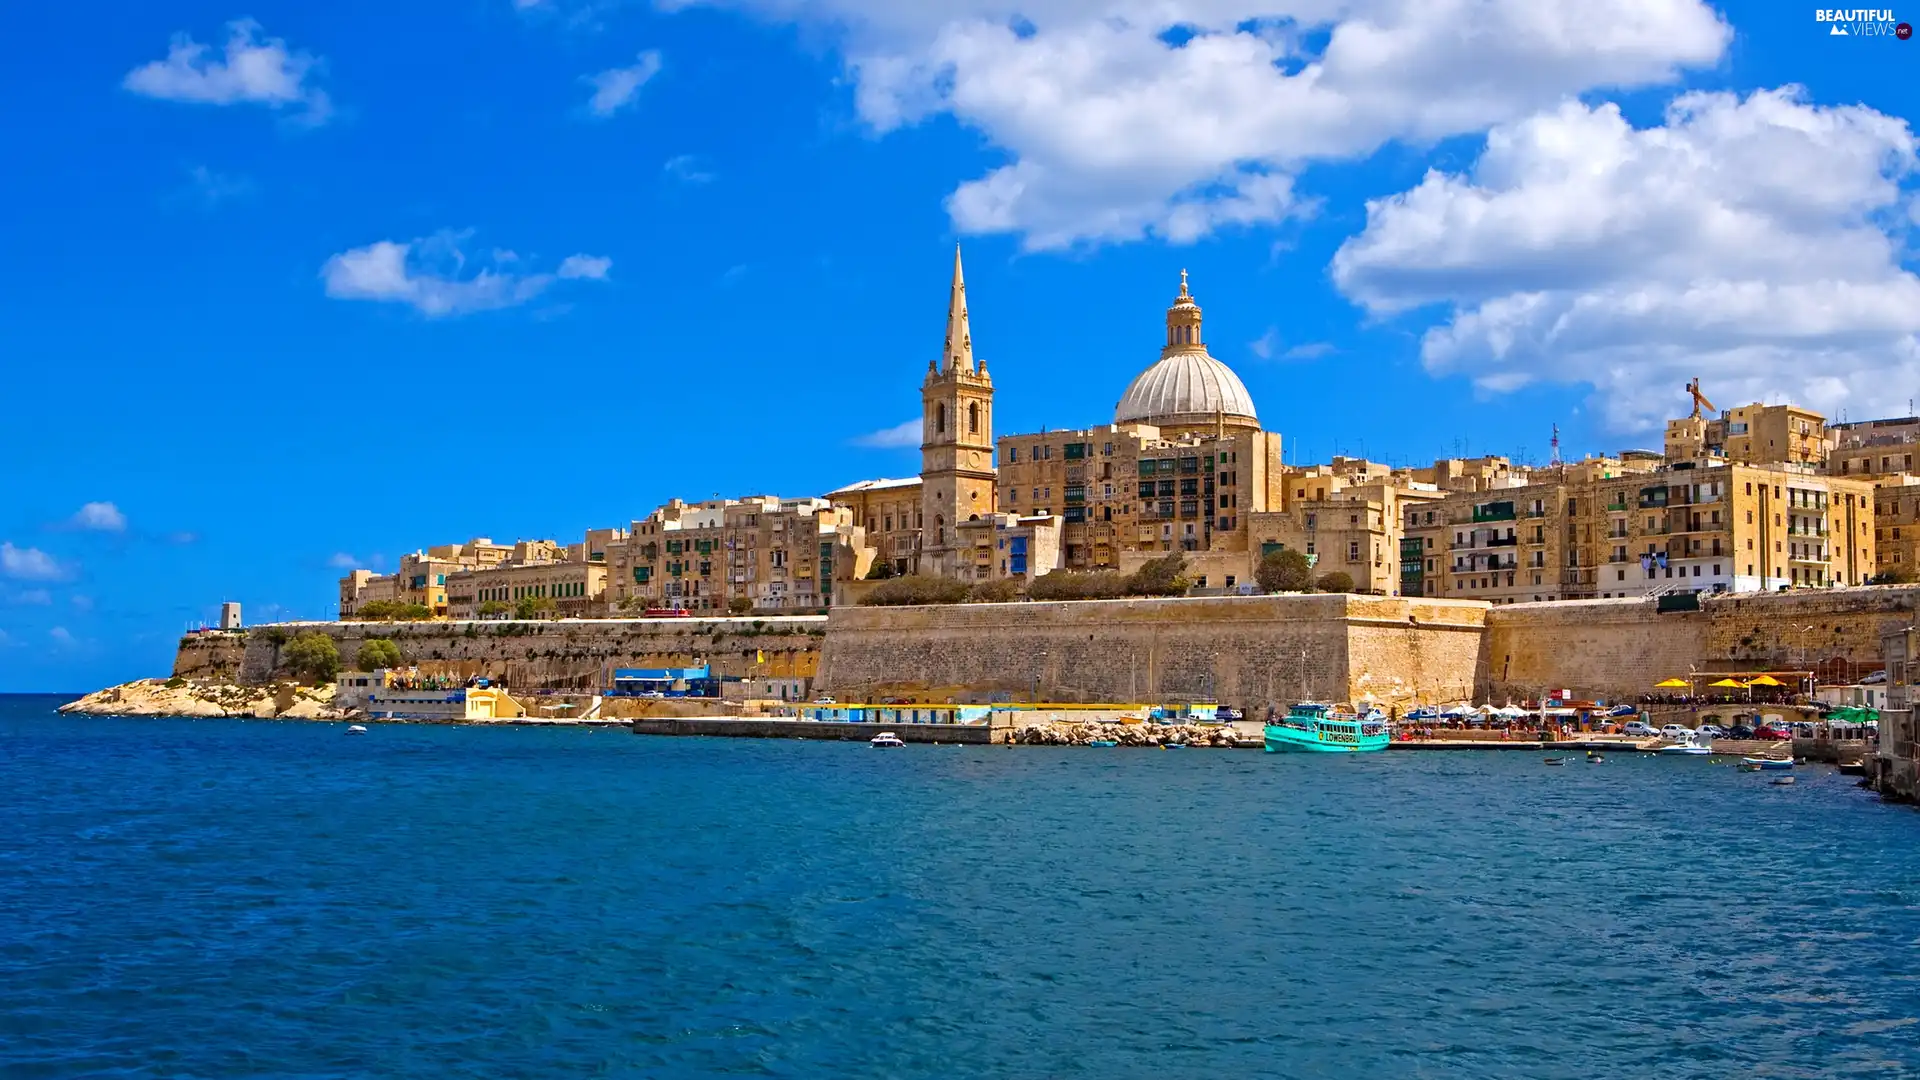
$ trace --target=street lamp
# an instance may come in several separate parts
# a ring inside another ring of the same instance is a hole
[[[1801,649],[1799,660],[1800,666],[1808,671],[1805,679],[1807,696],[1812,699],[1813,693],[1813,675],[1809,665],[1807,642],[1807,634],[1817,627],[1811,624],[1803,627],[1793,627],[1800,636]]]

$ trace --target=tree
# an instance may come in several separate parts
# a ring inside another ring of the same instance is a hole
[[[479,614],[484,617],[489,617],[504,614],[512,610],[512,605],[503,600],[489,600],[482,603],[479,609]]]
[[[730,613],[736,615],[743,615],[753,611],[754,603],[751,598],[744,596],[736,596],[728,600],[727,608]]]
[[[866,576],[865,580],[874,581],[891,579],[896,576],[895,568],[890,561],[876,559]]]
[[[1308,591],[1312,586],[1312,568],[1305,555],[1295,550],[1281,549],[1264,555],[1256,569],[1255,577],[1262,590],[1269,593]]]
[[[969,583],[936,575],[916,575],[899,577],[881,582],[862,600],[862,605],[877,606],[938,604],[956,604],[966,600],[970,592]]]
[[[1129,592],[1134,595],[1149,596],[1184,596],[1192,584],[1184,575],[1186,563],[1184,554],[1175,552],[1144,563],[1128,579]]]
[[[339,652],[330,636],[317,631],[312,631],[295,636],[284,650],[285,663],[297,675],[303,675],[318,683],[330,681],[337,675],[340,664]]]
[[[385,668],[398,668],[404,663],[400,648],[391,639],[375,638],[364,641],[356,654],[356,669],[363,671],[373,671]]]
[[[1051,601],[1119,598],[1129,594],[1131,578],[1116,571],[1071,571],[1060,568],[1032,580],[1027,586],[1028,599],[1038,601]]]
[[[1010,577],[975,583],[971,588],[968,597],[968,602],[981,603],[999,603],[1012,602],[1021,595],[1021,582]]]
[[[1325,593],[1350,593],[1354,591],[1355,583],[1350,575],[1341,571],[1331,571],[1320,576],[1315,583],[1315,588],[1319,591]]]
[[[1913,584],[1920,580],[1920,576],[1910,569],[1902,566],[1890,568],[1875,575],[1870,580],[1871,584],[1894,585]]]
[[[354,618],[363,621],[417,621],[431,619],[432,611],[425,605],[385,599],[370,601],[363,605]]]
[[[557,608],[553,599],[548,597],[539,597],[527,596],[521,598],[515,605],[515,617],[519,619],[532,619],[542,617],[552,612]]]

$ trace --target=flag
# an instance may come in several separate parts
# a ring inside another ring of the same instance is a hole
[[[763,649],[756,652],[756,663],[765,663],[765,658]]]

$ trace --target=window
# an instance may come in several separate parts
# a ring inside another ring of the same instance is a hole
[[[1019,462],[1019,447],[1010,445],[1007,449],[1007,459],[1009,464],[1013,464]]]
[[[946,408],[943,402],[936,405],[935,423],[936,433],[943,433],[946,431],[947,419]]]
[[[969,403],[968,409],[969,421],[969,434],[979,434],[980,422],[979,406],[977,402],[975,403]]]

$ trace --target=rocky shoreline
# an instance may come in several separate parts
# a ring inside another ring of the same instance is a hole
[[[1176,743],[1197,747],[1233,748],[1236,744],[1237,735],[1232,728],[1214,725],[1180,725],[1086,722],[1064,723],[1054,722],[1017,728],[1008,741],[1020,745],[1087,746],[1097,742],[1110,742],[1120,747],[1151,747]]]
[[[355,714],[333,706],[334,686],[311,687],[288,683],[265,686],[245,686],[225,681],[175,677],[167,679],[142,679],[96,691],[60,707],[61,713],[139,717],[226,718],[342,720]]]

